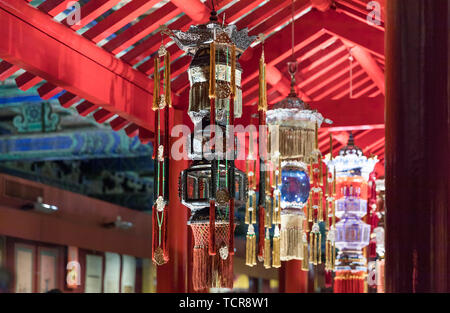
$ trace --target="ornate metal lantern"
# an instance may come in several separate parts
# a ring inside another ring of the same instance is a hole
[[[189,168],[182,172],[180,179],[180,195],[183,204],[190,208],[192,214],[189,223],[194,235],[193,270],[193,282],[195,291],[211,287],[221,287],[232,288],[233,283],[234,225],[234,209],[245,204],[248,186],[247,179],[243,172],[235,168],[234,162],[235,152],[235,138],[228,126],[234,125],[234,118],[240,117],[242,113],[241,68],[237,60],[255,38],[247,36],[247,29],[238,31],[235,25],[223,25],[217,22],[216,14],[213,10],[209,23],[191,26],[187,32],[172,30],[170,35],[180,48],[193,58],[188,71],[190,83],[189,108],[188,113],[194,124],[194,134],[189,137],[189,157],[195,160]],[[222,141],[218,134],[226,134]],[[208,145],[209,149],[204,149]]]

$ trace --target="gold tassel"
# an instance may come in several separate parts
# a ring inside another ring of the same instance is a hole
[[[249,266],[253,267],[252,266],[256,265],[256,236],[254,230],[253,225],[249,224],[248,230],[246,238],[246,265]]]
[[[158,55],[156,55],[154,62],[154,79],[153,98],[153,104],[152,109],[155,111],[159,109],[160,91],[160,83],[159,64],[160,64]]]
[[[302,271],[309,271],[309,265],[308,248],[308,243],[306,233],[303,233],[303,255],[302,268],[301,266]]]
[[[335,254],[335,243],[329,240],[327,240],[326,243],[326,269],[329,270],[334,270]]]
[[[314,264],[315,257],[314,253],[315,249],[314,244],[315,243],[314,238],[314,233],[310,233],[310,258],[309,262],[312,264]]]
[[[275,226],[275,228],[273,240],[272,262],[272,267],[277,268],[281,267],[280,254],[280,235],[278,226]]]
[[[281,222],[281,216],[280,202],[280,197],[278,194],[276,197],[276,207],[273,214],[273,224],[279,225]]]
[[[164,74],[165,84],[165,96],[166,106],[167,104],[170,109],[172,107],[171,88],[171,80],[170,75],[171,77],[171,71],[170,54],[167,50],[164,58],[165,70]]]
[[[319,221],[323,221],[323,194],[322,189],[320,189],[319,194],[319,204],[318,219]]]
[[[269,230],[270,229],[266,228],[266,235],[264,241],[264,267],[267,269],[271,267],[271,246]]]
[[[313,220],[313,211],[312,206],[313,208],[312,201],[312,197],[313,193],[314,192],[310,191],[310,195],[308,201],[308,212],[307,216],[308,218],[308,222],[312,222]]]
[[[325,251],[325,270],[328,270],[328,272],[331,268],[331,250],[330,245],[331,247],[331,242],[328,240],[326,240]]]
[[[272,217],[271,213],[272,213],[271,199],[269,195],[266,195],[265,204],[265,227],[267,228],[271,228],[272,224]]]
[[[250,224],[250,210],[249,212],[250,204],[250,196],[248,196],[247,201],[245,212],[245,224]]]
[[[212,99],[216,97],[216,57],[215,52],[216,54],[215,43],[211,41],[210,46],[210,64],[209,91],[209,95],[210,99]]]
[[[258,111],[266,111],[267,109],[267,94],[266,73],[266,66],[264,56],[264,52],[263,52],[260,59],[259,66],[259,96]]]
[[[319,233],[317,234],[318,238],[318,258],[317,262],[318,264],[322,264],[322,256],[321,252],[322,254],[321,247],[321,234]]]

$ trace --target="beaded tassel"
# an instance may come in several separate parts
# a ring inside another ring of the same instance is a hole
[[[280,252],[280,234],[279,227],[277,224],[275,227],[273,239],[273,243],[272,260],[272,267],[277,268],[281,267]]]
[[[254,231],[254,228],[252,224],[249,224],[246,239],[246,265],[251,267],[255,265],[256,265],[256,235]]]
[[[271,267],[271,244],[269,228],[266,228],[266,231],[264,241],[264,266],[266,269]]]
[[[308,246],[308,242],[306,233],[303,233],[302,237],[303,251],[303,259],[301,267],[302,271],[309,271],[309,257]]]
[[[309,263],[315,265],[321,264],[321,237],[319,225],[318,225],[316,221],[313,226],[310,235],[310,254]]]

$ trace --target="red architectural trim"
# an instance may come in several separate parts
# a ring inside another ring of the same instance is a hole
[[[133,69],[104,50],[55,21],[45,14],[20,1],[11,2],[0,0],[0,35],[3,39],[0,43],[0,57],[5,60],[22,68],[70,92],[65,97],[74,100],[70,93],[85,99],[143,127],[149,127],[153,126],[154,113],[151,109],[152,97],[152,82],[145,75]],[[35,51],[45,51],[46,58],[42,58],[42,54]]]

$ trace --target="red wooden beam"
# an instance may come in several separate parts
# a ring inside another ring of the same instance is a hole
[[[130,46],[145,36],[156,30],[159,26],[165,23],[181,13],[182,11],[176,7],[176,6],[169,2],[162,7],[148,15],[138,22],[121,33],[119,34],[104,45],[103,46],[104,49],[113,53],[116,54]],[[159,34],[154,35],[158,36]]]
[[[358,98],[358,97],[357,93],[355,96],[355,91],[362,86],[368,83],[372,84],[372,82],[368,76],[364,75],[354,75],[352,78],[352,94],[354,98]],[[350,93],[350,87],[348,83],[346,87],[345,85],[345,88],[341,88],[342,91],[336,94],[331,93],[331,98],[335,100],[342,98],[349,95]],[[348,82],[351,80],[349,79],[346,81]]]
[[[226,10],[225,11],[225,23],[228,23],[237,19],[247,12],[251,11],[263,2],[265,1],[263,0],[254,0],[252,1],[240,1],[235,4]],[[222,12],[222,17],[224,16]]]
[[[328,125],[324,123],[322,127],[356,126],[365,125],[375,125],[384,124],[384,96],[380,96],[375,98],[368,98],[348,99],[348,98],[337,100],[323,100],[316,102],[311,102],[310,107],[317,110],[322,113],[323,116],[332,120],[334,124]]]
[[[353,45],[357,45],[367,50],[381,58],[384,58],[384,31],[372,27],[366,22],[364,23],[354,19],[345,14],[330,10],[319,15],[317,22],[322,24],[325,29],[330,33],[344,39],[351,41]]]
[[[67,7],[68,3],[72,0],[47,0],[40,4],[37,8],[43,12],[50,14],[51,16],[55,16],[67,9]]]
[[[350,67],[344,67],[346,66],[342,67],[337,71],[333,71],[333,72],[328,74],[327,77],[319,82],[316,82],[305,88],[309,93],[313,93],[319,90],[321,90],[343,76],[348,75],[349,78],[349,73]],[[322,100],[325,96],[329,94],[325,88],[324,93],[325,94],[320,94],[317,98],[317,100]],[[357,62],[353,62],[351,69],[355,71],[358,66]],[[329,89],[332,90],[332,88]]]
[[[152,82],[143,74],[133,69],[107,52],[63,25],[53,20],[47,15],[31,7],[24,2],[0,0],[0,37],[4,40],[0,40],[0,58],[18,66],[50,82],[67,90],[66,94],[62,96],[67,98],[66,102],[71,101],[78,96],[143,127],[151,128],[154,124],[154,113],[151,109],[152,97]],[[40,51],[45,51],[45,58],[39,53],[35,53],[38,46]]]
[[[368,51],[358,46],[353,46],[355,47],[351,47],[351,52],[352,54],[358,62],[365,70],[369,76],[374,82],[378,88],[379,88],[383,95],[385,94],[385,83],[384,74],[381,70],[377,63]]]
[[[121,8],[116,11],[85,32],[84,31],[83,36],[97,43],[103,39],[106,38],[120,29],[124,26],[138,17],[147,11],[160,1],[158,0],[134,0],[129,2]]]
[[[210,11],[203,3],[198,0],[171,0],[171,2],[177,6],[179,8],[195,22],[198,23],[205,23],[208,19],[210,15]]]
[[[324,117],[333,121],[333,124],[329,125],[324,123],[321,128],[322,131],[328,130],[333,131],[346,131],[354,129],[364,130],[377,129],[383,126],[384,122],[384,96],[379,96],[375,98],[364,98],[352,99],[346,98],[338,100],[332,100],[330,99],[310,102],[309,104],[312,109],[317,109]],[[244,126],[251,124],[251,117],[249,113],[237,121]],[[249,107],[245,106],[243,110],[252,110],[256,106]]]
[[[25,72],[16,78],[15,80],[18,88],[24,91],[28,90],[29,89],[34,86],[42,80],[41,78],[34,75],[29,72]]]
[[[120,59],[129,64],[133,65],[137,63],[146,57],[151,53],[156,51],[161,43],[161,38],[158,36],[151,36],[151,37],[142,42],[122,56]],[[171,29],[179,29],[184,30],[188,28],[192,21],[188,16],[184,15],[172,23],[167,26]],[[164,42],[166,43],[170,40],[166,38]]]
[[[71,107],[73,105],[77,102],[81,100],[81,98],[71,93],[66,91],[65,93],[61,95],[58,99],[62,107],[67,108]]]
[[[70,0],[47,0],[40,4],[37,8],[41,11],[53,17],[57,15],[66,9],[68,4],[69,4]],[[16,81],[18,88],[25,91],[42,81],[42,79],[28,72],[23,73],[23,74],[16,78]],[[47,85],[44,89],[46,92],[48,94],[55,91],[56,87],[50,90]],[[46,97],[46,95],[43,96]]]
[[[251,29],[268,18],[269,18],[282,9],[289,5],[293,0],[279,0],[277,1],[269,1],[264,5],[258,8],[251,14],[249,14],[238,21],[236,24],[239,29],[243,27],[247,27]]]
[[[48,83],[45,83],[41,86],[37,90],[39,94],[42,99],[47,100],[51,98],[63,90],[63,89],[52,84],[47,82]]]
[[[76,109],[81,116],[86,116],[97,109],[98,109],[98,106],[88,101],[83,101],[83,102],[76,106]]]
[[[80,10],[80,15],[79,26],[78,23],[73,25],[69,25],[66,17],[61,23],[75,30],[80,29],[116,5],[121,0],[93,0],[83,5]]]
[[[332,1],[330,0],[310,0],[313,7],[322,12],[328,11],[330,8],[332,4]]]
[[[346,1],[340,0],[339,2],[335,2],[336,12],[343,13],[363,23],[367,23],[367,17],[370,11],[366,9],[367,3],[360,2],[361,6],[357,6],[350,2],[359,2],[354,0],[350,1]],[[384,25],[383,8],[381,11],[381,16],[380,25],[370,24],[370,26],[378,29],[384,32]],[[380,2],[382,1],[377,1]]]
[[[122,129],[129,124],[129,120],[128,122],[126,119],[119,117],[117,117],[111,121],[110,124],[111,128],[115,131],[118,131]]]
[[[2,81],[6,79],[11,76],[20,69],[20,68],[10,63],[5,61],[1,61],[0,64],[0,81]]]

